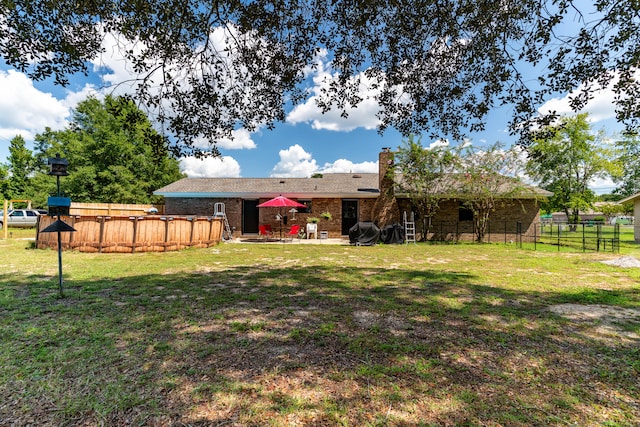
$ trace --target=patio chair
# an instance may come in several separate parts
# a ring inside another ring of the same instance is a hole
[[[272,231],[270,225],[259,225],[259,237],[260,237],[265,240],[269,239],[272,234]]]
[[[307,223],[306,228],[307,239],[311,239],[312,234],[316,240],[318,237],[318,233],[317,224],[315,223]]]
[[[294,225],[292,225],[287,235],[292,242],[294,237],[299,237],[300,225],[296,224]]]

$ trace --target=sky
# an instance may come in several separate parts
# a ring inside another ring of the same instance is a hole
[[[402,136],[392,129],[380,135],[376,129],[378,122],[376,117],[377,105],[370,98],[344,118],[334,110],[323,115],[313,102],[313,95],[319,91],[323,76],[329,72],[320,66],[310,80],[309,98],[303,103],[289,110],[285,122],[277,123],[274,130],[263,128],[251,133],[243,129],[237,131],[233,140],[222,140],[217,143],[223,157],[200,160],[193,158],[180,158],[181,169],[190,177],[308,177],[315,173],[346,172],[378,172],[377,159],[382,147],[398,148],[402,143]],[[72,108],[90,95],[101,97],[105,92],[100,88],[115,82],[124,81],[131,76],[121,58],[114,56],[104,56],[93,63],[88,76],[72,76],[69,87],[63,88],[46,81],[34,82],[25,75],[0,63],[0,162],[6,162],[10,140],[20,134],[32,150],[33,137],[48,127],[54,130],[64,129],[68,125]],[[615,122],[612,91],[605,89],[596,94],[584,111],[589,112],[593,131],[603,129],[610,136],[622,128]],[[485,131],[469,135],[471,142],[478,145],[500,142],[509,146],[516,140],[506,131],[510,113],[506,107],[491,112],[487,118]],[[561,114],[571,114],[567,96],[550,99],[539,110],[554,110]],[[591,187],[598,193],[610,193],[615,187],[611,181],[596,180]],[[433,142],[423,137],[422,142],[425,146]]]

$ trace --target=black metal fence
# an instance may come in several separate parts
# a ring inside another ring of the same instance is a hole
[[[605,252],[620,252],[620,224],[606,225],[601,223],[587,222],[574,224],[551,222],[539,222],[532,224],[525,224],[515,221],[498,221],[494,220],[488,224],[483,237],[483,242],[514,244],[518,247],[537,250],[539,245],[553,246],[560,250]],[[462,221],[458,222],[439,222],[433,224],[427,240],[434,243],[455,243],[465,241],[476,241],[477,234],[472,221]]]
[[[558,250],[564,247],[576,249],[585,252],[589,251],[602,252],[619,252],[620,248],[620,224],[606,225],[601,223],[587,222],[574,224],[564,223],[541,223],[537,224],[534,244],[548,244],[557,246]]]
[[[434,222],[431,227],[427,240],[431,242],[438,243],[443,242],[454,243],[467,241],[468,242],[476,241],[477,235],[475,225],[473,221],[450,221],[446,222]],[[522,225],[515,221],[507,221],[493,220],[488,222],[485,231],[483,238],[483,242],[499,243],[514,243],[519,233],[522,234]]]

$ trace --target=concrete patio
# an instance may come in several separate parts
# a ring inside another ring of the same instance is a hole
[[[235,237],[231,240],[224,243],[250,243],[273,244],[316,244],[339,245],[350,245],[349,239],[347,237],[341,238],[311,239],[304,239],[292,238],[294,239],[284,238],[281,240],[276,238],[264,239],[256,235],[244,235],[239,237]]]

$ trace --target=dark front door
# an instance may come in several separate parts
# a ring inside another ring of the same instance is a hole
[[[358,222],[358,200],[342,200],[342,235],[349,235],[349,229]]]
[[[242,234],[258,234],[259,219],[259,215],[258,200],[243,200],[243,215]]]

